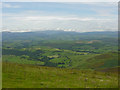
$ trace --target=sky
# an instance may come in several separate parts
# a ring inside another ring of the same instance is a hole
[[[0,0],[3,2],[119,2],[119,0]]]
[[[118,8],[117,3],[111,2],[94,2],[77,2],[79,3],[73,2],[4,2],[2,5],[2,16],[3,31],[23,32],[31,31],[50,30],[59,30],[70,31],[83,32],[102,31],[117,31],[118,19]]]

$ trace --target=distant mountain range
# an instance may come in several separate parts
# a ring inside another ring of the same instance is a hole
[[[22,33],[16,32],[2,32],[2,39],[5,40],[15,40],[13,39],[17,40],[22,39],[28,40],[26,39],[33,39],[33,40],[37,38],[40,38],[46,40],[52,39],[55,40],[80,40],[82,39],[87,40],[95,38],[96,39],[100,39],[104,37],[105,38],[112,38],[110,37],[114,38],[113,37],[117,38],[118,36],[118,32],[116,31],[110,31],[94,32],[84,32],[84,33],[69,31],[70,32],[64,31],[57,31],[53,30],[49,30],[47,31],[43,31],[27,32],[20,32]]]

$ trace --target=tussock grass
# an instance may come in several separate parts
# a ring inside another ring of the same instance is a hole
[[[58,68],[53,67],[37,66],[21,64],[9,63],[3,62],[3,75],[2,73],[3,79],[3,84],[2,82],[3,88],[117,88],[118,86],[118,77],[116,73],[104,72],[100,72],[88,70],[78,70],[74,69]]]

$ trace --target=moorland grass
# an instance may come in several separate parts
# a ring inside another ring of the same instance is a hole
[[[53,67],[37,66],[33,65],[17,64],[13,63],[3,62],[3,67],[2,72],[3,70],[2,77],[2,87],[5,88],[117,88],[118,86],[118,74],[116,73],[104,72],[100,72],[89,70],[78,70],[74,69],[58,68]]]

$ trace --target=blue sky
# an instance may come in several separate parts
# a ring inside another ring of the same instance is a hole
[[[100,31],[113,31],[117,30],[117,15],[118,17],[117,3],[110,3],[106,2],[102,3],[87,3],[89,2],[83,3],[72,3],[74,2],[69,3],[61,2],[59,3],[51,2],[11,2],[5,2],[7,3],[3,3],[3,30],[12,31],[28,31],[47,30],[57,30],[74,31],[81,32]]]

